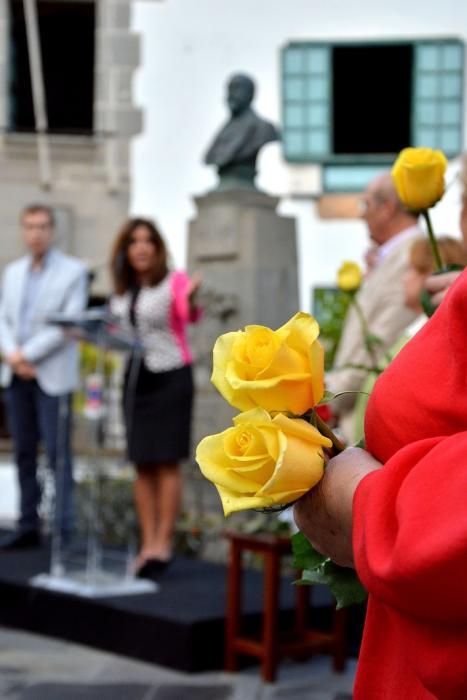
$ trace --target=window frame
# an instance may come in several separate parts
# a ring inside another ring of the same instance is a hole
[[[48,123],[46,131],[47,137],[55,143],[84,143],[95,142],[99,136],[96,127],[96,103],[98,91],[96,70],[98,62],[98,41],[97,32],[99,25],[99,13],[98,0],[64,0],[72,4],[92,5],[93,9],[93,50],[92,85],[91,122],[89,127],[56,127],[50,125],[49,110],[47,110]],[[33,117],[33,125],[22,128],[15,123],[12,114],[12,97],[10,85],[12,77],[13,63],[11,54],[13,47],[11,42],[12,16],[10,5],[10,1],[6,0],[5,46],[3,56],[3,77],[5,86],[3,123],[4,139],[11,143],[20,142],[27,142],[38,137],[34,117],[34,106],[32,111]],[[43,1],[62,5],[61,0],[45,0]],[[22,5],[22,0],[10,0],[18,5]],[[38,17],[40,22],[40,14],[38,9]],[[44,79],[44,66],[42,66]],[[33,88],[31,83],[31,93]]]
[[[457,126],[462,150],[464,144],[465,120],[465,82],[466,78],[465,63],[465,42],[461,37],[449,36],[441,37],[426,37],[419,39],[408,39],[388,38],[380,40],[367,39],[363,40],[311,41],[290,41],[281,49],[281,119],[284,135],[286,131],[286,109],[289,103],[286,97],[286,86],[287,78],[285,65],[288,51],[292,49],[325,49],[331,54],[333,47],[356,47],[374,45],[412,46],[414,50],[414,59],[412,69],[412,86],[410,124],[411,142],[415,141],[416,129],[416,72],[417,68],[415,59],[417,47],[432,44],[439,46],[455,45],[460,48],[462,53],[460,102],[461,108],[460,122]],[[386,166],[392,163],[397,153],[389,154],[342,154],[326,153],[321,156],[317,155],[310,156],[308,152],[296,155],[291,155],[287,153],[285,141],[282,145],[283,156],[286,162],[291,165],[300,164],[309,164],[322,165],[322,167],[351,165]],[[328,124],[332,143],[333,124],[332,119],[332,97],[328,93],[329,117]],[[329,69],[330,80],[332,81],[332,65]],[[341,189],[331,189],[325,191],[345,191]],[[455,157],[450,152],[448,157]],[[303,76],[311,74],[303,72]],[[323,173],[323,183],[326,178]]]

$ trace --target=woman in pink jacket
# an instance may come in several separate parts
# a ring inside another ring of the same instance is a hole
[[[141,546],[136,565],[137,576],[156,579],[172,559],[172,539],[181,497],[181,478],[179,462],[188,457],[190,448],[190,428],[193,393],[192,358],[186,335],[187,323],[197,321],[201,313],[194,301],[200,282],[198,277],[189,278],[184,272],[168,270],[166,245],[154,222],[136,217],[125,224],[116,239],[111,260],[114,293],[110,301],[111,310],[123,326],[134,331],[143,349],[142,358],[132,354],[127,363],[124,386],[124,408],[128,456],[136,467],[134,494],[141,531]]]

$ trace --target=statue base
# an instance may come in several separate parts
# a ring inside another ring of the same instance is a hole
[[[204,319],[193,330],[192,341],[196,360],[195,371],[196,395],[193,437],[196,444],[204,436],[222,431],[231,425],[231,417],[239,411],[231,409],[210,383],[212,368],[212,349],[218,336],[229,331],[240,329],[249,324],[260,324],[274,329],[282,325],[299,310],[298,301],[297,263],[295,219],[278,215],[276,211],[279,199],[256,190],[239,188],[222,191],[215,191],[195,198],[198,214],[189,226],[188,265],[189,272],[200,271],[203,277],[203,285],[200,291],[200,302],[204,308]],[[209,485],[217,511],[219,504],[215,490]]]
[[[245,190],[258,191],[255,184],[255,178],[257,174],[256,168],[254,164],[238,164],[236,165],[230,165],[223,169],[218,169],[219,183],[213,192],[222,192],[238,190]]]

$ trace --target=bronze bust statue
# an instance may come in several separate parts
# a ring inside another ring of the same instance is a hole
[[[232,116],[216,136],[205,157],[205,164],[216,165],[220,180],[218,189],[228,189],[238,187],[255,188],[254,181],[256,173],[256,161],[258,152],[266,143],[278,140],[280,136],[278,131],[274,125],[258,116],[251,106],[255,90],[255,85],[252,79],[246,75],[238,74],[232,77],[228,83],[227,102]]]

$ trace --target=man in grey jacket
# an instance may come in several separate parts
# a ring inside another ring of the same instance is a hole
[[[20,496],[20,513],[17,531],[0,541],[0,549],[18,549],[40,545],[40,527],[38,515],[40,491],[37,479],[37,457],[39,442],[43,443],[50,468],[62,477],[56,480],[56,517],[63,534],[67,536],[71,532],[73,521],[72,493],[73,485],[70,439],[70,420],[71,392],[77,387],[79,379],[79,359],[77,344],[65,336],[61,329],[47,323],[48,316],[54,312],[77,313],[85,309],[87,297],[87,274],[85,266],[78,260],[62,253],[53,247],[54,235],[54,219],[52,210],[44,205],[32,205],[25,208],[21,216],[21,228],[28,254],[6,266],[2,282],[0,304],[0,350],[3,358],[0,381],[5,390],[6,405],[17,465]]]

